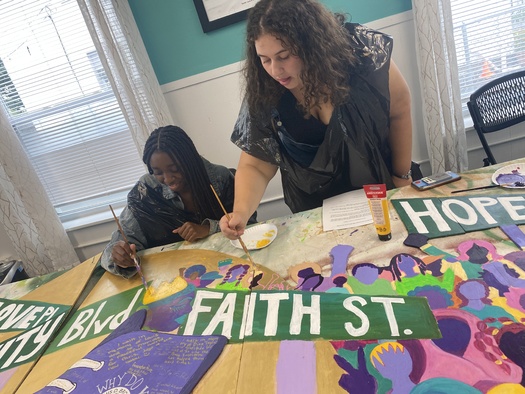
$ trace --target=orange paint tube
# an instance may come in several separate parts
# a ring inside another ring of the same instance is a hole
[[[367,197],[374,223],[378,236],[381,241],[386,241],[391,239],[391,229],[388,206],[388,201],[386,197],[386,185],[384,184],[363,185]]]

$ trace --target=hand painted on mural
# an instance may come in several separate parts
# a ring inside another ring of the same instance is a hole
[[[340,386],[350,393],[358,393],[367,394],[376,392],[377,385],[374,378],[367,369],[363,347],[359,347],[357,351],[357,369],[343,357],[335,354],[334,359],[336,362],[346,373],[342,375],[339,382]]]

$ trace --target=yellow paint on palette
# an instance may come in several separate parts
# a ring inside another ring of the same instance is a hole
[[[256,247],[258,249],[264,247],[269,244],[271,240],[267,238],[263,239],[262,239],[258,241],[257,240]]]

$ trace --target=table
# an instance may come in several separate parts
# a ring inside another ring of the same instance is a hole
[[[380,241],[372,225],[327,232],[323,232],[322,223],[322,209],[318,208],[303,212],[266,221],[277,226],[278,235],[269,248],[252,251],[251,254],[255,262],[260,262],[284,278],[296,283],[291,267],[304,262],[312,262],[323,267],[331,265],[331,259],[327,253],[335,246],[341,244],[353,245],[354,249],[349,260],[349,266],[365,262],[372,262],[377,265],[384,266],[389,265],[390,257],[398,253],[415,252],[402,244],[408,233],[394,208],[390,205],[392,239],[386,242]],[[388,199],[440,197],[451,196],[451,191],[491,184],[490,179],[495,170],[514,163],[525,162],[525,158],[510,161],[489,167],[480,168],[463,173],[461,180],[425,191],[418,191],[410,187],[395,189],[388,192]],[[195,243],[182,242],[146,250],[143,255],[153,254],[168,250],[207,249],[213,250],[240,257],[245,257],[244,251],[233,246],[222,234],[217,234]],[[475,191],[475,195],[515,194],[522,195],[524,189],[489,189]],[[498,228],[476,234],[480,239],[501,241],[507,239]],[[451,239],[444,238],[433,240],[435,245],[450,252],[454,250],[455,245],[450,245]]]
[[[427,297],[442,333],[443,339],[302,341],[246,342],[228,345],[193,392],[200,393],[231,393],[298,392],[302,393],[387,392],[410,392],[414,393],[445,392],[480,393],[525,392],[523,374],[525,354],[520,347],[525,336],[525,271],[525,256],[498,227],[456,236],[433,239],[419,249],[403,245],[409,233],[391,205],[392,240],[380,242],[372,225],[351,229],[322,232],[321,208],[270,220],[278,229],[278,236],[269,247],[251,252],[252,257],[264,273],[261,285],[264,290],[309,290],[303,275],[306,269],[327,280],[317,289],[337,293],[374,295],[401,294]],[[20,393],[33,392],[54,378],[100,342],[125,314],[146,306],[141,300],[144,296],[139,279],[127,280],[105,273],[89,293],[43,357],[31,371],[19,389]],[[183,278],[189,283],[203,285],[206,276],[195,270],[188,275],[188,267],[204,266],[208,273],[215,268],[220,275],[214,283],[227,277],[220,264],[230,267],[246,264],[245,255],[219,233],[195,243],[182,242],[142,251],[141,258],[146,276],[156,286]],[[423,192],[408,187],[389,191],[389,199],[438,197],[448,197],[452,190],[489,184],[490,177],[495,170],[511,162],[466,172],[460,181]],[[351,245],[353,249],[346,260],[347,281],[335,287],[332,282],[333,252],[339,245]],[[475,193],[482,195],[512,194],[523,197],[523,190],[491,189]],[[397,256],[398,272],[392,267],[392,256]],[[71,339],[71,343],[59,349],[56,344]],[[105,312],[111,304],[122,306],[111,312]],[[370,268],[366,275],[359,269]],[[397,272],[402,280],[393,279]],[[373,266],[384,268],[374,272]],[[241,280],[247,284],[248,275]],[[50,364],[56,368],[50,373]]]

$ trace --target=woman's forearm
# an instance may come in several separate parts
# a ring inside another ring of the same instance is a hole
[[[411,107],[411,101],[410,92],[407,83],[393,61],[390,68],[390,81],[389,85],[390,93],[390,127],[389,142],[392,153],[392,170],[396,186],[410,183],[411,179],[402,179],[402,177],[408,173],[411,167],[412,157],[412,130]]]
[[[258,207],[269,182],[277,172],[277,166],[260,160],[242,151],[241,156],[235,177],[235,187],[234,212],[241,215],[244,219],[248,220]]]

